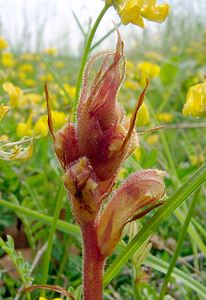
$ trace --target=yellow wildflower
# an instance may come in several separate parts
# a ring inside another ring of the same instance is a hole
[[[56,61],[55,64],[56,67],[60,69],[62,69],[66,66],[65,65],[63,61]]]
[[[152,134],[146,138],[146,142],[150,145],[154,145],[159,143],[159,135],[157,134]]]
[[[23,72],[27,72],[30,73],[34,71],[33,65],[31,64],[27,64],[29,63],[20,65],[19,70]]]
[[[40,94],[34,93],[27,93],[29,94],[25,94],[23,97],[22,103],[23,102],[25,104],[33,105],[37,104],[41,101],[41,97],[42,98]]]
[[[124,83],[124,87],[127,89],[134,90],[132,91],[137,91],[138,87],[139,87],[137,82],[130,80],[126,80]]]
[[[9,106],[1,104],[0,107],[0,121],[4,118],[8,111],[9,110]]]
[[[11,106],[16,107],[18,107],[19,106],[23,95],[23,91],[18,87],[13,85],[13,83],[9,82],[5,82],[2,86],[5,92],[9,95],[9,99]]]
[[[75,87],[70,85],[66,83],[67,84],[62,85],[64,86],[64,88],[68,94],[73,100],[75,96]]]
[[[26,86],[31,87],[35,87],[36,85],[36,84],[35,80],[34,80],[30,78],[26,79],[24,79],[23,82]]]
[[[199,166],[206,161],[205,160],[205,159],[203,154],[201,153],[197,154],[199,155],[191,155],[189,156],[189,160],[191,164],[191,165],[195,166]]]
[[[188,115],[196,117],[202,116],[206,116],[206,82],[191,86],[187,94],[186,101],[183,108],[183,113],[184,115]]]
[[[155,4],[153,5],[149,5],[142,8],[141,16],[150,21],[154,21],[155,22],[160,23],[164,22],[169,13],[169,5],[167,4],[163,4],[155,6]],[[156,2],[155,0],[154,2]]]
[[[35,134],[45,136],[49,133],[48,132],[47,115],[42,115],[37,121],[35,125],[34,126],[34,130]],[[66,116],[63,112],[53,111],[52,112],[52,118],[55,131],[56,130],[60,128],[64,125],[66,120]]]
[[[137,147],[134,151],[132,155],[136,161],[140,161],[141,157],[141,148],[139,147]]]
[[[3,66],[10,68],[14,67],[15,63],[15,61],[12,54],[13,53],[5,52],[3,53],[2,54],[2,62]]]
[[[174,117],[171,113],[166,112],[162,112],[158,114],[156,115],[158,116],[156,116],[159,121],[161,122],[168,123],[172,122]]]
[[[18,137],[31,136],[33,132],[31,128],[32,126],[32,119],[31,114],[28,119],[25,123],[22,122],[18,123],[16,132]]]
[[[156,5],[156,0],[119,0],[114,3],[114,5],[118,12],[121,19],[121,22],[125,25],[129,24],[130,23],[137,25],[143,28],[144,28],[144,18],[150,21],[161,23],[165,20],[169,13],[169,5],[167,4]]]
[[[137,117],[137,125],[140,126],[145,126],[149,124],[150,120],[150,115],[147,105],[144,103],[143,103],[138,112]]]
[[[4,38],[0,36],[0,50],[4,50],[4,49],[8,48],[8,42],[7,42],[5,38],[4,40]]]
[[[158,77],[160,72],[160,67],[156,64],[145,61],[143,61],[137,65],[137,71],[140,72],[140,78],[141,78],[140,82],[142,86],[145,86],[147,77],[148,78],[151,79],[155,77]]]
[[[47,48],[47,50],[46,48],[44,52],[49,55],[53,56],[57,54],[57,49],[55,48]]]
[[[132,72],[132,71],[134,68],[134,63],[130,60],[126,60],[126,69],[128,73]]]
[[[40,76],[40,80],[44,82],[47,81],[53,81],[54,79],[53,75],[49,73],[45,74],[43,74]]]
[[[33,56],[35,56],[31,53],[22,53],[20,57],[22,60],[33,61]]]

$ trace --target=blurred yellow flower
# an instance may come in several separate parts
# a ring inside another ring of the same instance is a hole
[[[156,64],[145,61],[143,61],[137,65],[137,70],[140,74],[140,82],[142,86],[145,86],[146,82],[146,78],[151,79],[155,77],[158,77],[160,72],[160,67]]]
[[[22,53],[20,56],[20,57],[22,60],[33,61],[34,59],[34,54],[30,53]]]
[[[31,87],[35,87],[36,85],[36,83],[34,79],[28,78],[29,79],[24,79],[23,82],[26,86]]]
[[[40,94],[34,93],[27,93],[29,94],[24,94],[22,102],[23,102],[25,106],[25,104],[32,105],[38,104],[41,100],[42,96]]]
[[[50,82],[48,81],[53,81],[54,79],[53,75],[49,73],[45,74],[43,74],[40,76],[40,80],[44,82],[46,81]]]
[[[203,154],[201,153],[200,153],[196,155],[191,155],[189,156],[189,160],[191,164],[191,165],[195,166],[199,166],[205,162],[205,159]]]
[[[183,108],[183,113],[184,115],[188,115],[196,117],[199,117],[206,116],[206,82],[191,86],[187,94],[186,101]]]
[[[23,95],[23,91],[18,87],[13,84],[14,83],[8,82],[4,82],[2,86],[4,90],[9,96],[10,105],[14,107],[18,107],[21,103],[21,100]]]
[[[132,91],[137,91],[139,86],[138,87],[138,83],[134,81],[130,80],[126,80],[124,83],[124,87],[127,89],[134,90]]]
[[[56,61],[55,64],[56,67],[60,69],[63,69],[65,67],[65,63],[62,61]]]
[[[165,20],[169,13],[169,5],[167,4],[156,5],[156,0],[119,0],[117,1],[113,1],[114,5],[115,9],[116,8],[121,19],[122,24],[126,25],[130,23],[140,26],[140,27],[144,28],[144,18],[150,21],[161,23]]]
[[[8,48],[8,43],[6,39],[0,36],[0,50],[4,50],[4,49]]]
[[[22,122],[18,123],[16,132],[18,137],[31,136],[33,132],[31,126],[32,128],[32,117],[31,114],[25,124]]]
[[[166,112],[162,112],[156,115],[158,121],[159,120],[161,122],[168,123],[172,122],[174,117],[171,113]]]
[[[57,55],[57,50],[58,49],[54,48],[50,47],[52,48],[48,48],[44,50],[45,53],[49,55],[53,55],[51,56],[56,55]]]
[[[141,148],[139,147],[137,147],[133,153],[132,155],[135,160],[140,161],[141,157]]]
[[[4,118],[8,111],[9,110],[9,106],[1,104],[0,107],[0,121]]]
[[[2,62],[3,66],[10,68],[14,67],[15,63],[15,61],[13,57],[13,54],[9,52],[3,52],[2,55]]]
[[[157,134],[153,134],[149,135],[146,139],[146,142],[150,145],[154,145],[159,143],[159,135]]]
[[[33,128],[35,133],[35,134],[44,136],[48,135],[48,130],[47,117],[48,119],[47,115],[42,115],[37,121]],[[52,114],[52,118],[55,131],[56,130],[57,130],[63,126],[64,125],[67,118],[66,114],[65,114],[62,112],[54,111],[53,109]]]
[[[23,64],[19,66],[19,70],[22,72],[29,72],[30,73],[34,71],[33,65],[31,64],[26,63],[28,64]]]
[[[150,115],[147,105],[144,103],[143,103],[138,112],[137,117],[137,125],[140,126],[145,126],[149,124],[150,120]]]
[[[69,85],[69,84],[66,83],[62,86],[64,86],[64,88],[68,94],[73,100],[75,96],[75,90],[76,90],[74,86]]]

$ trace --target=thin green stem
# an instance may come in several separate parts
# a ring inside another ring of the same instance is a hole
[[[86,43],[82,57],[81,61],[80,68],[77,81],[76,88],[75,100],[73,108],[74,113],[76,110],[77,105],[79,97],[83,74],[86,63],[90,50],[91,45],[95,34],[98,27],[103,17],[108,9],[110,5],[106,4],[105,5],[100,13],[97,18],[93,26],[86,42]]]
[[[64,188],[62,184],[61,185],[58,192],[56,204],[54,212],[53,220],[51,224],[51,227],[48,239],[47,249],[44,255],[43,268],[42,275],[41,284],[45,284],[47,283],[49,268],[50,263],[53,240],[57,226],[57,223],[62,206],[63,202]],[[46,296],[45,295],[45,290],[43,290],[42,293],[42,297]]]
[[[200,189],[198,189],[194,194],[191,203],[189,207],[188,213],[186,217],[185,221],[180,233],[176,249],[172,257],[172,259],[166,275],[164,279],[164,280],[160,295],[160,300],[164,300],[165,295],[170,278],[176,263],[183,243],[187,232],[187,230],[191,220],[197,200],[198,197],[200,192]]]

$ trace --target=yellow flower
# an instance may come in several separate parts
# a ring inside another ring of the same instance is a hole
[[[146,142],[150,145],[154,145],[159,143],[159,135],[157,134],[152,134],[146,138]]]
[[[9,82],[5,82],[2,86],[4,90],[9,96],[9,98],[11,106],[16,107],[18,107],[21,103],[20,104],[23,95],[23,91],[18,87],[13,85],[13,83]]]
[[[9,110],[9,106],[8,106],[1,104],[0,107],[0,121],[4,118],[8,111]]]
[[[34,71],[33,65],[31,64],[22,64],[21,66],[20,64],[19,70],[23,72],[29,72],[29,73]]]
[[[53,79],[54,79],[52,74],[48,73],[47,74],[43,74],[40,76],[40,80],[44,82],[47,81],[53,81]]]
[[[36,83],[33,79],[29,78],[28,79],[24,79],[23,82],[26,86],[31,87],[35,87],[36,85]]]
[[[20,57],[22,60],[33,61],[33,58],[35,56],[31,53],[22,53]]]
[[[57,54],[57,49],[55,48],[47,48],[47,50],[46,48],[44,52],[49,55],[52,55],[53,56]]]
[[[2,62],[3,66],[10,68],[14,67],[15,63],[15,61],[12,54],[13,53],[5,52],[3,53],[2,54]]]
[[[42,115],[37,121],[34,127],[34,130],[35,134],[44,136],[48,135],[48,130],[47,117],[48,119],[47,115]],[[64,125],[66,120],[66,116],[63,112],[53,111],[52,112],[52,118],[55,131],[56,130],[60,128]]]
[[[62,61],[56,61],[55,64],[56,67],[60,69],[63,69],[65,67],[65,63]]]
[[[27,93],[29,94],[25,94],[23,97],[23,103],[26,104],[33,105],[38,104],[41,100],[41,95],[40,95],[36,93]]]
[[[194,116],[195,117],[206,116],[206,82],[192,86],[187,93],[186,102],[183,108],[183,114],[186,115]]]
[[[156,64],[145,61],[139,63],[137,67],[137,71],[140,72],[140,76],[141,78],[140,82],[142,86],[145,86],[147,77],[148,78],[151,79],[155,77],[158,77],[160,72],[160,67]]]
[[[140,161],[141,157],[141,148],[139,147],[137,147],[134,151],[132,155],[136,161]]]
[[[18,122],[16,133],[17,131],[17,135],[18,137],[31,136],[32,134],[33,133],[31,128],[32,124],[32,119],[31,115],[30,115],[27,121],[25,122],[27,123],[20,122],[19,124]]]
[[[121,19],[121,22],[125,25],[129,24],[130,23],[137,25],[143,28],[144,28],[144,18],[148,20],[156,22],[161,23],[165,20],[169,13],[169,5],[167,4],[156,5],[156,0],[118,0],[120,1],[116,1],[114,5],[118,12]]]
[[[4,38],[0,36],[0,50],[2,50],[8,48],[8,42],[7,42],[5,38],[4,40]]]
[[[134,81],[130,80],[126,80],[124,83],[124,87],[127,89],[134,90],[132,91],[137,91],[138,87],[138,83]]]
[[[150,120],[150,115],[147,105],[144,103],[143,103],[139,110],[138,114],[137,115],[137,125],[140,126],[145,126],[149,124]]]
[[[68,94],[73,100],[75,96],[75,89],[76,91],[75,87],[70,85],[66,83],[67,84],[62,85],[64,86],[64,88]]]
[[[172,122],[174,117],[171,113],[166,112],[162,112],[158,114],[156,115],[158,116],[156,116],[159,121],[161,122],[168,123]]]
[[[143,19],[141,15],[141,6],[137,0],[128,0],[123,8],[119,10],[119,14],[121,19],[122,24],[126,25],[130,23],[137,25],[143,28],[144,27],[144,23]]]
[[[159,23],[160,23],[164,22],[169,13],[169,5],[167,4],[160,4],[162,5],[154,6],[149,6],[143,7],[142,12],[141,11],[142,17],[143,17],[148,20],[153,21]]]

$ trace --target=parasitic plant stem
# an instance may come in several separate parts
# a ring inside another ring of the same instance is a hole
[[[97,230],[96,226],[93,221],[88,223],[82,226],[82,231],[84,243],[83,248],[84,246],[84,251],[83,272],[83,276],[84,280],[83,285],[84,300],[103,300],[102,293],[102,289],[103,291],[102,284],[103,270],[105,258],[101,255],[97,243]]]

